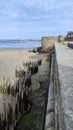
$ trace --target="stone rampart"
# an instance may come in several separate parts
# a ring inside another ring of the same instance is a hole
[[[43,36],[42,39],[42,49],[45,50],[51,48],[53,46],[54,42],[58,42],[58,37],[50,36]]]
[[[58,44],[55,44],[54,50],[51,57],[52,57],[51,60],[50,77],[50,79],[48,95],[47,107],[46,114],[45,126],[45,130],[72,130],[73,128],[73,50],[70,48],[64,45],[60,44],[56,43]]]
[[[62,35],[56,36],[43,36],[42,39],[42,50],[47,50],[51,48],[52,48],[52,47],[56,41],[57,42],[62,43],[62,44],[67,45],[69,43],[67,42],[72,42],[73,40],[73,31],[69,31],[71,32],[68,32],[66,36]]]
[[[59,35],[58,38],[58,42],[63,43],[65,38],[65,36],[63,35]]]

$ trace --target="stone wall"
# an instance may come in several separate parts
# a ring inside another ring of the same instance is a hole
[[[43,36],[42,39],[42,49],[45,50],[51,48],[53,46],[54,42],[58,42],[58,37],[54,36],[56,37],[52,36]]]
[[[48,95],[47,107],[46,112],[45,129],[46,130],[72,130],[73,128],[73,50],[70,48],[64,45],[60,44],[56,43],[58,44],[55,44],[54,50],[52,54],[51,62],[50,75],[50,79]]]
[[[54,64],[54,99],[55,103],[54,101],[55,107],[55,130],[66,130],[65,127],[64,114],[62,106],[62,99],[60,91],[60,80],[58,68],[57,57],[56,50],[54,53],[54,59],[55,57]]]
[[[54,57],[53,53],[50,57],[50,69],[49,82],[48,95],[47,99],[48,97],[47,102],[47,107],[46,112],[45,125],[45,130],[54,130],[55,126],[55,111],[54,98]]]
[[[62,35],[56,36],[43,36],[42,39],[42,50],[47,50],[51,48],[52,48],[52,47],[56,41],[57,42],[62,43],[62,44],[67,45],[69,41],[70,42],[71,41],[72,43],[73,39],[73,31],[69,31],[71,32],[68,32],[66,36]]]
[[[58,38],[58,42],[62,43],[63,41],[64,43],[65,36],[63,35],[59,35]]]

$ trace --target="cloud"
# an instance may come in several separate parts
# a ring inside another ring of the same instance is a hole
[[[1,2],[0,10],[0,14],[3,15],[13,17],[17,17],[15,18],[20,17],[22,19],[24,18],[33,19],[34,16],[34,19],[38,19],[39,21],[40,17],[42,19],[47,19],[53,17],[55,15],[56,18],[57,14],[59,18],[59,14],[63,15],[64,13],[64,17],[67,16],[68,16],[73,15],[72,13],[73,11],[73,6],[72,8],[73,2],[73,1],[69,0],[60,0],[62,1],[54,0],[39,0],[41,1],[37,0],[31,0],[31,3],[30,0],[18,0],[20,1],[16,0],[15,1],[13,0],[14,1],[7,0],[7,2],[4,0],[2,1],[4,2]],[[4,5],[3,3],[5,3],[5,7]],[[67,14],[68,12],[68,15]]]
[[[72,28],[73,20],[73,1],[71,0],[38,0],[11,0],[4,0],[0,1],[0,31],[1,29],[0,36],[2,31],[3,32],[2,35],[5,33],[8,27],[8,32],[6,33],[10,32],[10,34],[9,35],[13,33],[15,27],[16,36],[19,36],[19,33],[21,37],[22,37],[21,33],[25,34],[26,32],[29,33],[30,33],[30,30],[34,32],[37,32],[37,36],[43,34],[45,34],[49,32],[53,34],[57,34],[59,32],[65,32],[64,29],[66,30],[69,29],[71,30],[73,27]],[[13,31],[12,29],[13,27]],[[2,29],[3,28],[5,29]]]

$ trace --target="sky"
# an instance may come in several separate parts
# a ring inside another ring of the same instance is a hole
[[[66,35],[68,31],[72,31],[73,29],[73,0],[0,0],[0,39],[41,39],[43,35],[44,36],[56,36],[62,34]]]

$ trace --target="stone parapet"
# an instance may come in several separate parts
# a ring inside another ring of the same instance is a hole
[[[72,42],[68,43],[68,47],[72,48],[73,50],[73,42],[71,43]]]
[[[54,79],[53,81],[54,77],[54,72],[53,74],[54,68],[54,56],[52,53],[51,60],[50,73],[50,79],[48,93],[47,106],[46,113],[45,126],[45,130],[55,130],[55,108],[54,105],[55,107],[54,102]]]

